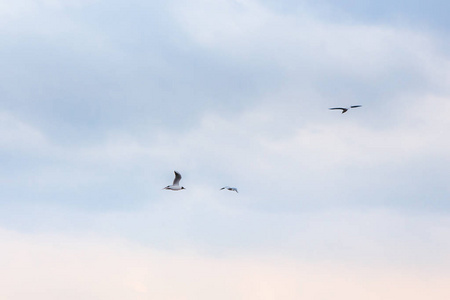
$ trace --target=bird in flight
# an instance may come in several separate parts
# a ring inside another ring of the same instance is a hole
[[[331,110],[342,110],[342,114],[346,112],[351,108],[357,108],[362,106],[360,105],[352,105],[354,106],[346,107],[347,108],[342,107],[328,108]]]
[[[185,189],[182,185],[180,188],[179,183],[182,178],[182,176],[176,171],[174,171],[175,175],[175,178],[172,185],[169,185],[164,188],[165,189],[175,191],[179,191]]]
[[[237,194],[238,192],[237,188],[233,187],[225,186],[226,187],[222,187],[220,190],[226,189],[230,191],[235,191]]]

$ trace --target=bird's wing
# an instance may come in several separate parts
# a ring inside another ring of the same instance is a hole
[[[355,105],[351,106],[351,108],[357,108],[363,106],[361,105]]]
[[[237,188],[233,188],[233,192],[234,191],[238,193],[238,192]]]
[[[331,110],[344,110],[342,111],[346,110],[346,108],[336,107],[334,108],[328,108]]]
[[[225,186],[220,189],[221,190],[230,188],[227,186]]]
[[[182,176],[176,171],[174,171],[175,175],[175,178],[173,182],[173,185],[178,186],[180,181],[182,178]]]

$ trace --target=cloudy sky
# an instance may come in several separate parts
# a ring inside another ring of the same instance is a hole
[[[449,299],[450,254],[450,26],[448,1],[436,0],[421,3],[403,0],[392,1],[270,0],[129,0],[0,0],[0,271],[2,299],[332,299],[436,299]],[[181,172],[186,190],[179,192],[160,190],[173,181],[173,169]],[[328,107],[362,104],[344,115]],[[219,190],[223,185],[237,186],[239,194]]]

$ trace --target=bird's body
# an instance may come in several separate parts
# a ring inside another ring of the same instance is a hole
[[[225,189],[231,191],[235,191],[237,194],[238,192],[237,188],[233,187],[225,186],[226,187],[223,187],[219,190],[221,190]]]
[[[169,185],[164,188],[165,189],[175,191],[179,191],[185,189],[182,185],[180,188],[179,183],[182,177],[177,171],[174,171],[175,175],[175,178],[172,185]]]
[[[342,110],[342,114],[347,112],[348,110],[352,108],[357,108],[362,106],[360,105],[352,105],[354,106],[346,107],[340,107],[328,108],[331,110]]]

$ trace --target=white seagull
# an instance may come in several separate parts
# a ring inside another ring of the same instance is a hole
[[[235,191],[237,194],[238,192],[237,188],[233,187],[225,186],[226,187],[222,187],[220,190],[226,189],[230,191]]]
[[[351,108],[357,108],[362,106],[360,105],[352,105],[354,106],[346,107],[347,108],[342,107],[328,108],[331,110],[342,110],[342,114],[346,112]]]
[[[180,188],[179,183],[182,178],[182,176],[176,171],[174,171],[175,175],[175,178],[172,185],[169,185],[164,188],[165,189],[175,191],[179,191],[185,189],[182,185]]]

